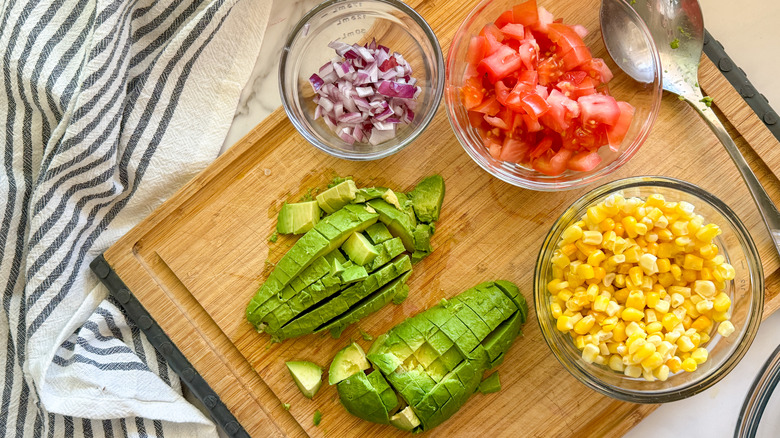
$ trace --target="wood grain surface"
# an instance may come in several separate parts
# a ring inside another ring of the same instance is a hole
[[[357,328],[377,336],[407,317],[484,280],[507,279],[519,285],[529,304],[533,302],[532,279],[534,262],[548,229],[567,206],[594,186],[552,194],[515,188],[488,175],[467,156],[453,135],[442,106],[431,125],[414,144],[394,156],[374,162],[351,162],[332,158],[307,145],[279,109],[107,251],[106,260],[252,436],[406,436],[402,431],[353,418],[339,404],[334,387],[324,386],[312,401],[301,396],[283,365],[286,360],[307,359],[327,368],[334,354],[352,339],[367,347]],[[294,239],[282,236],[275,244],[269,242],[280,203],[297,200],[312,187],[323,187],[336,175],[352,175],[359,186],[381,185],[405,191],[425,176],[439,172],[446,180],[447,192],[433,243],[434,253],[413,267],[409,297],[401,306],[390,305],[347,329],[340,339],[315,334],[271,345],[267,335],[258,334],[244,318],[244,306]],[[656,407],[620,402],[597,394],[575,380],[559,365],[543,340],[532,308],[528,323],[499,368],[503,390],[492,395],[475,394],[456,417],[437,427],[430,436],[617,436],[628,430]],[[635,175],[667,175],[697,184],[729,204],[746,224],[758,246],[767,278],[765,316],[780,307],[778,258],[744,184],[725,151],[695,112],[674,96],[664,95],[659,117],[648,141],[630,162],[600,183]],[[778,143],[705,57],[700,82],[715,102],[731,133],[772,197],[780,202]],[[444,48],[473,2],[463,2],[461,8],[435,9],[441,2],[410,2],[433,24]],[[316,428],[311,420],[316,409],[322,411],[322,423]],[[282,403],[291,403],[290,411],[283,410]]]

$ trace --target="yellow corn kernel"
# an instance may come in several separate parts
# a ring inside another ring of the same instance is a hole
[[[571,225],[564,230],[561,236],[563,244],[573,243],[578,240],[582,238],[583,234],[582,228],[576,225]]]
[[[622,357],[616,354],[614,354],[610,356],[608,363],[609,368],[615,371],[619,372],[623,372],[624,370],[624,366],[623,362]]]
[[[697,231],[695,236],[699,240],[703,242],[709,242],[722,232],[717,225],[713,224],[708,224],[703,226]]]
[[[663,330],[663,326],[662,322],[658,321],[655,321],[648,324],[647,323],[646,330],[648,334],[651,334],[660,332]]]
[[[656,348],[654,344],[645,341],[641,339],[639,339],[631,345],[629,349],[629,353],[633,354],[632,359],[636,363],[641,362],[656,352]],[[631,353],[631,349],[635,349],[633,353]]]
[[[699,280],[712,281],[714,278],[712,274],[712,272],[709,268],[703,267],[699,273]]]
[[[731,301],[729,296],[725,293],[721,291],[713,300],[713,309],[717,312],[724,312],[728,310],[731,305]]]
[[[675,314],[671,313],[666,313],[662,318],[661,322],[666,330],[670,332],[680,323],[680,321]]]
[[[624,251],[624,255],[625,255],[627,263],[637,263],[639,260],[639,258],[642,254],[641,250],[638,246],[634,245]]]
[[[654,377],[661,381],[665,381],[667,380],[669,375],[670,369],[667,365],[664,364],[653,370],[653,373]]]
[[[588,264],[582,264],[577,267],[577,276],[580,278],[585,279],[589,279],[594,278],[594,271],[592,266]]]
[[[628,308],[624,309],[621,315],[625,321],[640,321],[644,317],[644,313],[640,310],[630,307],[626,307]]]
[[[574,328],[574,332],[578,334],[583,335],[587,334],[593,327],[595,323],[595,318],[591,315],[587,315],[581,319],[575,324]]]
[[[693,350],[696,346],[691,340],[690,336],[683,335],[678,339],[676,343],[678,348],[681,352],[688,352]]]
[[[576,254],[577,252],[577,246],[572,243],[568,244],[562,245],[560,249],[562,254],[563,254],[570,258]]]
[[[690,298],[691,296],[691,288],[687,287],[677,286],[672,286],[668,288],[668,293],[673,295],[674,294],[679,294],[683,297],[686,298]],[[672,306],[675,307],[677,306]]]
[[[608,297],[604,296],[598,296],[594,301],[592,306],[593,310],[595,310],[601,312],[606,312],[607,308],[608,305],[610,301]]]
[[[706,315],[702,315],[695,319],[691,326],[694,329],[699,332],[706,332],[711,328],[712,322]]]
[[[660,300],[660,293],[655,291],[651,291],[646,294],[646,306],[650,308],[654,308]]]
[[[665,200],[662,194],[653,194],[649,196],[645,202],[646,206],[659,207],[663,207]],[[657,208],[659,211],[661,210]]]
[[[637,378],[641,377],[642,373],[642,369],[640,366],[634,365],[629,365],[624,368],[624,375],[628,376],[629,377]]]
[[[656,312],[652,309],[645,309],[645,323],[648,324],[656,322],[658,319]]]
[[[604,208],[600,205],[596,205],[591,207],[587,209],[587,212],[586,216],[588,221],[593,224],[599,224],[607,218],[607,213]]]
[[[641,268],[645,275],[652,275],[659,272],[657,261],[657,257],[651,254],[646,253],[640,256],[638,262],[640,268]]]
[[[657,258],[656,263],[656,265],[658,269],[658,273],[666,273],[670,272],[671,264],[668,258]]]
[[[622,289],[618,289],[613,295],[614,298],[617,303],[624,304],[626,301],[630,292],[629,289],[623,288]]]
[[[685,309],[686,313],[686,315],[690,317],[691,318],[696,318],[700,316],[700,314],[696,308],[696,306],[691,300],[688,300],[684,301],[681,307]],[[682,322],[685,324],[685,321]]]
[[[603,235],[598,231],[583,231],[583,234],[581,240],[584,243],[590,245],[600,245],[603,240]]]
[[[596,246],[586,244],[581,240],[575,241],[575,245],[579,251],[581,251],[585,258],[591,254],[597,250]]]
[[[703,364],[707,360],[708,356],[708,350],[705,348],[698,348],[691,353],[691,358],[699,365]]]
[[[644,294],[641,290],[635,290],[630,292],[626,300],[626,308],[632,308],[642,311],[645,307],[645,302],[646,302]]]
[[[726,320],[719,323],[717,331],[721,336],[726,337],[730,336],[735,330],[734,326],[730,321]]]
[[[623,342],[627,339],[626,330],[626,326],[623,321],[619,321],[615,326],[615,327],[612,331],[613,337],[612,339],[616,342]]]
[[[699,270],[699,271],[703,268],[703,264],[704,260],[701,258],[692,254],[686,254],[684,259],[683,266],[684,269],[693,270]]]
[[[673,240],[674,236],[672,232],[665,226],[662,227],[658,227],[660,228],[655,232],[659,235],[658,236],[660,242],[669,242]],[[662,217],[663,220],[666,217]],[[660,247],[659,250],[660,252]]]
[[[717,291],[713,282],[706,280],[696,280],[694,283],[693,291],[701,297],[710,298],[715,296]]]
[[[623,226],[627,235],[633,238],[637,237],[636,228],[637,223],[636,219],[632,216],[628,216],[620,220]]]
[[[574,339],[574,343],[576,347],[580,350],[584,349],[587,344],[585,340],[585,336],[579,335],[581,336],[576,336]]]
[[[635,335],[641,337],[644,335],[644,331],[640,325],[635,322],[630,322],[626,327],[626,334],[630,337]]]
[[[555,302],[551,304],[551,312],[553,317],[557,320],[562,314],[562,309],[560,304],[556,302]]]
[[[696,309],[700,314],[704,314],[708,312],[713,309],[713,305],[712,301],[706,300],[702,300],[695,304]]]
[[[678,281],[682,279],[682,270],[679,265],[675,263],[676,264],[672,264],[670,268],[670,272],[674,278],[674,280]]]
[[[628,274],[630,281],[635,285],[639,285],[642,283],[642,279],[644,275],[643,272],[642,268],[638,266],[633,266],[635,267],[630,268]]]
[[[644,223],[640,222],[636,224],[634,228],[635,233],[640,236],[644,236],[648,231],[648,225]]]
[[[606,314],[609,316],[616,316],[622,310],[620,305],[615,301],[610,300],[610,301],[607,306]]]
[[[727,263],[722,263],[715,269],[714,276],[716,273],[722,278],[718,281],[724,281],[733,280],[735,277],[735,270],[733,266]]]
[[[574,328],[574,323],[571,317],[564,315],[562,315],[557,318],[556,325],[557,329],[562,332],[566,332]]]
[[[564,254],[560,251],[556,251],[551,260],[554,265],[562,269],[566,268],[570,263],[570,261],[569,257]]]
[[[659,300],[653,308],[658,313],[665,314],[669,312],[670,306],[670,302],[668,301],[663,300]]]
[[[641,361],[642,368],[653,370],[659,366],[663,365],[664,361],[662,355],[656,351],[651,354]]]
[[[693,358],[689,357],[682,361],[682,362],[681,366],[683,370],[688,372],[692,372],[696,370],[698,365],[696,361]]]
[[[583,347],[582,353],[582,357],[585,362],[589,363],[593,363],[599,355],[599,349],[596,345],[588,344]]]
[[[548,291],[552,294],[556,294],[562,290],[567,288],[569,286],[568,282],[560,280],[561,279],[553,279],[548,283],[547,287]]]
[[[605,233],[614,230],[615,226],[615,222],[612,218],[606,217],[603,221],[599,223],[599,229],[600,231]]]
[[[672,293],[671,295],[671,299],[670,304],[672,308],[677,308],[681,306],[685,301],[685,297],[682,295],[678,293]]]
[[[674,221],[669,228],[674,235],[678,237],[683,236],[688,234],[688,221]]]
[[[686,283],[691,283],[697,280],[698,276],[697,271],[693,270],[683,269],[682,272],[682,280]]]
[[[700,255],[705,259],[711,259],[717,255],[719,250],[717,245],[713,244],[709,244],[702,246],[699,250]]]
[[[666,272],[664,273],[658,274],[658,283],[667,288],[673,284],[675,280],[670,272]]]
[[[587,264],[588,264],[592,266],[599,266],[606,258],[606,256],[603,251],[600,250],[596,250],[588,256],[587,260]]]
[[[682,362],[680,358],[676,356],[674,356],[668,360],[664,365],[668,366],[669,370],[673,373],[679,372],[682,368],[681,362],[682,364]]]

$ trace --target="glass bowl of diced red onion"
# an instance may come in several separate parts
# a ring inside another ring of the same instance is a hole
[[[359,1],[329,0],[312,9],[302,18],[291,32],[282,53],[279,71],[279,83],[283,106],[293,125],[306,140],[319,149],[336,157],[353,160],[374,160],[392,155],[410,144],[430,123],[442,98],[444,85],[444,60],[437,38],[427,22],[409,6],[398,0],[363,0]]]
[[[600,0],[565,1],[561,0],[484,0],[473,9],[455,34],[448,54],[445,99],[448,117],[459,142],[474,161],[493,176],[516,186],[541,191],[553,191],[577,188],[593,183],[618,169],[636,154],[648,136],[659,112],[662,92],[660,54],[644,23],[627,1],[621,1],[614,21],[627,25],[626,33],[634,36],[624,42],[653,79],[640,83],[621,70],[606,51],[599,23]]]

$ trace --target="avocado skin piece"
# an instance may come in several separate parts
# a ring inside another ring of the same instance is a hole
[[[421,423],[414,432],[430,430],[453,416],[477,389],[485,372],[499,364],[518,335],[527,314],[526,302],[516,286],[508,282],[496,281],[479,284],[405,321],[378,337],[369,350],[367,357],[376,369],[384,374],[390,384],[408,404]]]
[[[322,209],[329,214],[334,212],[340,209],[353,200],[358,190],[353,180],[346,180],[316,196],[316,201]]]
[[[279,234],[302,234],[310,230],[319,222],[321,214],[321,209],[316,201],[307,201],[309,202],[291,203],[287,203],[283,204],[277,218],[277,225],[276,229]]]
[[[354,306],[348,311],[326,325],[316,330],[317,332],[329,330],[333,338],[338,338],[346,327],[368,315],[382,308],[399,294],[403,294],[408,293],[408,286],[405,284],[412,272],[408,272],[395,279],[370,296],[365,302]]]
[[[483,394],[487,394],[496,392],[500,391],[501,387],[499,376],[497,371],[484,378],[479,385],[478,390]]]
[[[363,281],[352,285],[324,304],[304,314],[277,330],[269,326],[265,331],[278,339],[284,339],[311,333],[334,318],[350,310],[350,307],[391,281],[406,272],[411,270],[411,263],[408,256],[404,255],[381,269],[370,275]]]
[[[445,186],[443,178],[439,175],[433,175],[422,180],[409,194],[415,214],[420,221],[428,223],[438,221],[440,214],[441,207],[445,194]]]
[[[392,234],[390,232],[384,224],[379,222],[372,225],[365,230],[365,233],[369,240],[375,245],[379,245],[384,242],[393,238]]]
[[[340,247],[346,238],[354,232],[362,231],[377,221],[378,215],[374,213],[369,213],[363,206],[353,205],[348,205],[321,220],[313,228],[304,234],[282,258],[247,306],[246,313],[247,320],[258,328],[262,327],[261,319],[263,315],[256,315],[256,310],[271,297],[278,293],[316,259]],[[321,229],[333,231],[327,239],[319,230]]]
[[[399,210],[382,199],[374,199],[367,202],[368,205],[375,209],[379,216],[379,220],[387,226],[392,235],[401,239],[407,251],[411,252],[414,251],[414,242],[413,233],[416,226],[416,221],[413,214],[411,216],[406,212]]]
[[[389,424],[389,419],[388,410],[385,405],[379,391],[373,387],[365,373],[361,371],[338,383],[337,388],[341,402],[348,412],[362,419],[381,424]]]

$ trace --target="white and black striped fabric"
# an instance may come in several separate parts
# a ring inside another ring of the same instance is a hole
[[[3,144],[0,169],[0,437],[216,436],[213,423],[182,398],[179,380],[89,270],[88,263],[120,237],[217,156],[231,122],[241,90],[252,71],[266,25],[271,0],[0,0],[0,134]]]

